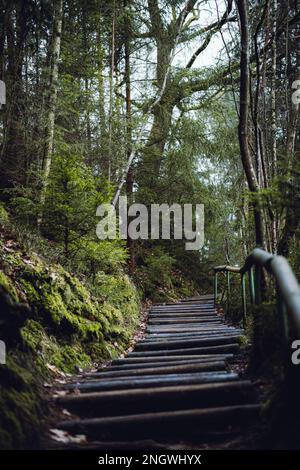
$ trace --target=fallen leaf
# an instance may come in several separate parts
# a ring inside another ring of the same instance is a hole
[[[86,436],[82,434],[80,434],[73,436],[67,432],[62,430],[53,428],[54,429],[50,429],[51,438],[56,441],[58,442],[67,443],[83,443],[87,441]]]

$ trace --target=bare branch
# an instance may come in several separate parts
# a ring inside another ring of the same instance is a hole
[[[188,0],[188,1],[180,13],[178,17],[176,22],[177,26],[177,30],[181,30],[184,23],[188,15],[194,8],[198,0]]]
[[[208,26],[208,30],[209,32],[203,42],[199,47],[194,53],[188,62],[186,66],[186,68],[191,68],[197,57],[206,49],[210,42],[214,34],[219,31],[222,27],[229,19],[229,14],[231,13],[233,4],[233,0],[229,0],[228,3],[227,8],[225,12],[220,20]]]

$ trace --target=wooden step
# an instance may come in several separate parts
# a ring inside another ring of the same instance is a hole
[[[84,375],[84,377],[89,378],[112,378],[126,376],[155,375],[168,374],[178,374],[194,372],[211,371],[225,370],[226,366],[224,361],[214,361],[216,362],[186,364],[182,365],[181,364],[157,366],[150,368],[141,368],[117,370],[105,370]]]
[[[139,368],[149,368],[154,367],[169,366],[189,364],[210,364],[219,361],[225,362],[226,361],[219,358],[213,360],[209,359],[204,360],[202,359],[186,359],[182,356],[181,359],[172,361],[169,357],[168,360],[164,361],[157,362],[151,361],[152,362],[128,363],[124,363],[120,365],[111,365],[107,367],[99,369],[98,372],[107,371],[127,370]],[[83,377],[84,377],[90,374],[84,374]]]
[[[141,345],[153,344],[157,345],[162,344],[172,344],[185,345],[192,346],[194,342],[196,346],[200,346],[203,344],[207,345],[208,344],[224,344],[235,341],[239,341],[242,335],[238,334],[234,334],[230,334],[210,335],[200,335],[180,337],[173,337],[171,334],[169,337],[159,338],[153,338],[147,337],[137,343],[137,348]]]
[[[148,316],[148,320],[171,320],[175,321],[186,320],[198,320],[202,322],[204,322],[204,320],[219,320],[222,318],[221,317],[215,314],[207,314],[203,315],[191,314],[184,314],[180,313],[182,314],[172,315],[161,315],[153,314]]]
[[[154,338],[158,336],[167,336],[171,334],[179,336],[180,335],[184,336],[185,335],[203,335],[208,334],[206,335],[221,334],[232,334],[236,333],[242,335],[246,334],[244,333],[246,332],[242,329],[234,328],[222,328],[216,327],[218,328],[208,328],[204,330],[202,328],[198,331],[193,330],[185,332],[173,333],[156,333],[148,334],[149,337],[153,337]]]
[[[217,318],[196,318],[198,317],[192,318],[187,318],[181,317],[177,319],[169,319],[159,318],[149,319],[148,322],[149,325],[158,324],[188,324],[192,323],[195,324],[199,324],[200,328],[203,323],[207,323],[211,326],[211,323],[215,323],[220,324],[221,320]]]
[[[161,356],[145,357],[132,357],[126,356],[128,357],[113,360],[111,364],[113,365],[130,364],[149,363],[174,361],[181,360],[179,361],[193,360],[204,361],[202,362],[217,360],[229,360],[233,358],[233,354],[214,354],[198,355],[190,355],[178,356],[174,355],[170,356],[166,355]]]
[[[213,303],[209,302],[204,302],[206,303],[187,303],[189,304],[182,303],[162,305],[154,305],[150,307],[150,311],[155,311],[159,310],[164,311],[180,309],[184,310],[185,309],[195,309],[199,310],[204,309],[216,309],[216,308]]]
[[[249,403],[257,400],[250,381],[233,382],[183,386],[140,389],[90,393],[60,397],[57,400],[58,404],[71,412],[81,416],[90,417],[94,417],[111,416],[145,412],[165,411],[198,408],[200,404],[202,408],[223,405],[229,405]]]
[[[176,312],[149,312],[148,317],[149,318],[157,317],[168,318],[175,318],[179,316],[188,317],[201,317],[206,316],[210,317],[215,316],[215,317],[219,316],[216,311],[180,311]]]
[[[155,334],[162,333],[178,333],[183,332],[181,333],[195,332],[202,331],[202,328],[197,327],[199,326],[194,327],[193,325],[187,327],[185,324],[185,326],[181,326],[157,325],[153,326],[153,325],[147,327],[146,332]]]
[[[228,337],[229,336],[239,338],[243,336],[243,333],[239,332],[225,331],[219,332],[204,332],[206,333],[200,332],[178,333],[157,334],[151,333],[153,334],[146,334],[140,342],[151,341],[171,340],[170,339],[174,340],[179,339],[195,339],[199,338],[199,339],[208,337],[219,337],[224,336]]]
[[[128,389],[139,388],[170,386],[219,382],[231,381],[239,379],[237,373],[230,373],[224,370],[224,371],[190,373],[178,374],[152,375],[146,375],[139,377],[125,377],[113,379],[93,380],[71,384],[64,385],[61,389],[68,390],[77,390],[83,392],[91,391]]]
[[[195,355],[204,354],[231,353],[236,353],[239,349],[239,343],[230,343],[230,344],[214,346],[200,347],[191,348],[173,349],[163,349],[147,351],[134,351],[129,353],[128,356],[130,357],[153,356],[157,355],[161,356],[166,355],[182,355],[186,354],[188,355],[197,354]]]
[[[221,336],[217,337],[213,336],[209,338],[192,339],[178,340],[174,341],[170,340],[146,342],[140,342],[136,344],[135,351],[144,351],[164,349],[178,349],[211,346],[217,346],[221,345],[232,344],[233,341],[237,341],[239,337],[235,336]]]
[[[260,412],[260,406],[255,404],[241,405],[211,408],[148,413],[120,416],[65,421],[58,424],[57,428],[66,430],[72,433],[83,434],[91,438],[104,440],[119,439],[132,440],[150,438],[161,438],[166,441],[176,438],[181,438],[185,440],[191,437],[203,436],[207,431],[208,428],[213,429],[221,428],[226,430],[229,425],[240,425],[244,426],[251,421],[256,420]]]

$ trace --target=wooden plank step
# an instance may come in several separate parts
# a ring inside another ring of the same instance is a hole
[[[223,321],[219,318],[190,318],[192,319],[186,318],[179,318],[175,320],[160,318],[155,319],[151,320],[149,317],[148,324],[149,326],[158,325],[174,326],[179,325],[184,325],[188,326],[192,325],[197,326],[200,328],[203,326],[212,326],[223,325]]]
[[[111,416],[145,412],[165,411],[172,410],[199,408],[200,404],[202,408],[216,406],[222,404],[229,405],[255,402],[257,398],[254,392],[250,381],[240,381],[236,382],[219,383],[196,385],[187,385],[175,387],[168,387],[113,391],[89,393],[60,397],[56,399],[59,405],[78,415],[88,417],[94,417]]]
[[[186,319],[200,319],[207,318],[212,319],[212,318],[216,319],[220,319],[222,318],[214,313],[210,314],[206,313],[202,315],[203,314],[187,313],[179,313],[177,314],[166,314],[162,315],[158,314],[150,314],[148,315],[148,319],[163,319],[167,320],[168,319],[172,319],[176,320],[181,318]]]
[[[239,337],[235,336],[213,336],[209,338],[193,339],[178,340],[172,341],[173,340],[138,342],[135,346],[135,351],[143,351],[167,349],[181,349],[198,347],[209,346],[217,346],[222,345],[231,344],[235,341],[237,341]]]
[[[191,326],[181,326],[157,325],[151,325],[153,326],[148,326],[146,330],[147,333],[174,333],[172,332],[178,333],[182,332],[186,333],[189,332],[194,332],[203,331],[202,328],[200,330],[199,326],[193,327],[193,325]]]
[[[231,332],[222,331],[221,333],[211,332],[213,333],[207,332],[204,333],[200,332],[185,333],[181,333],[153,334],[146,334],[141,341],[158,341],[166,339],[188,339],[208,337],[217,336],[215,337],[222,336],[226,336],[239,337],[243,336],[243,333],[237,332],[236,333],[229,331]]]
[[[103,442],[96,440],[85,442],[80,443],[76,442],[71,442],[63,443],[55,441],[51,442],[49,447],[49,443],[47,441],[47,449],[52,450],[76,451],[81,450],[87,451],[88,450],[95,450],[99,452],[101,450],[105,451],[112,450],[120,451],[121,450],[146,450],[166,450],[166,443],[160,443],[150,439],[144,440],[138,440],[129,442],[127,441],[116,441],[112,442],[108,441]]]
[[[223,332],[219,334],[215,333],[211,334],[207,333],[201,334],[202,333],[186,334],[173,334],[171,333],[166,336],[160,337],[162,336],[150,335],[145,335],[145,337],[138,342],[141,343],[150,342],[154,342],[173,341],[196,340],[206,339],[213,338],[230,338],[239,339],[242,335],[239,333]]]
[[[114,390],[140,388],[167,386],[174,386],[192,384],[208,383],[238,380],[238,375],[234,373],[230,373],[224,370],[224,371],[178,374],[158,375],[153,375],[138,377],[122,377],[121,379],[97,380],[93,380],[72,384],[66,384],[60,388],[63,390],[78,390],[82,392],[101,390]]]
[[[156,308],[152,308],[149,310],[149,314],[164,314],[168,313],[170,314],[175,313],[173,314],[180,313],[196,313],[201,314],[206,312],[211,313],[217,313],[218,309],[212,306],[208,306],[204,307],[204,306],[199,307],[187,306],[180,306],[176,307],[170,307]]]
[[[215,324],[210,322],[208,323],[200,323],[196,325],[190,324],[187,325],[184,323],[185,326],[183,328],[186,330],[191,330],[197,328],[198,330],[205,331],[217,330],[228,329],[224,326],[223,322],[219,322]],[[163,328],[167,329],[176,328],[180,328],[176,325],[149,325],[146,327],[155,329]],[[229,330],[234,330],[234,328],[232,328],[228,327]]]
[[[197,306],[193,305],[184,305],[180,304],[182,305],[169,306],[157,307],[151,307],[148,311],[152,313],[157,312],[175,312],[180,311],[184,312],[193,311],[197,311],[199,312],[204,311],[217,312],[217,308],[215,306],[211,305],[205,305],[207,306],[201,305]]]
[[[211,314],[206,313],[202,315],[196,314],[187,314],[182,313],[175,315],[171,315],[167,314],[163,315],[153,314],[148,316],[148,320],[154,320],[159,319],[167,321],[167,320],[171,320],[178,321],[182,319],[185,320],[199,320],[202,322],[205,320],[222,320],[222,318],[216,314],[215,313]]]
[[[255,404],[249,405],[240,405],[201,409],[184,410],[153,413],[149,413],[121,416],[98,418],[91,418],[79,420],[71,420],[58,423],[57,427],[73,433],[86,435],[90,438],[102,439],[106,440],[113,439],[123,439],[130,440],[150,438],[162,438],[168,441],[174,437],[181,438],[185,440],[190,436],[199,436],[206,432],[208,427],[218,428],[222,428],[226,429],[229,425],[240,425],[244,426],[250,421],[256,420],[260,412],[260,406]]]
[[[182,355],[186,354],[190,355],[195,354],[199,355],[200,354],[206,354],[229,353],[236,353],[239,349],[239,343],[233,343],[231,344],[221,345],[215,346],[211,346],[194,348],[174,349],[171,350],[167,349],[156,350],[146,351],[133,351],[128,354],[129,357],[146,356],[151,356],[160,355],[158,356],[167,355]]]
[[[149,324],[153,324],[158,323],[158,324],[165,323],[163,324],[180,323],[194,323],[215,322],[219,322],[220,320],[221,319],[216,316],[206,317],[183,317],[182,316],[175,318],[176,317],[169,318],[157,317],[149,318],[148,321]]]
[[[217,323],[200,323],[199,325],[195,326],[191,324],[185,325],[185,329],[201,328],[201,331],[216,330],[216,329],[223,330],[221,329],[226,329],[223,322],[218,321]],[[179,328],[175,325],[173,326],[171,325],[154,325],[149,327],[149,325],[148,324],[148,328],[173,328]],[[232,328],[228,327],[228,328],[233,330],[235,328]]]
[[[214,302],[194,302],[184,303],[179,303],[168,304],[164,305],[154,304],[150,307],[151,310],[176,309],[176,308],[181,309],[186,309],[190,308],[199,309],[204,309],[206,308],[211,309],[215,309],[217,308]]]
[[[245,335],[245,330],[241,328],[223,328],[218,327],[216,328],[210,328],[202,329],[202,328],[197,331],[193,331],[195,330],[193,329],[190,331],[175,333],[172,334],[177,335],[189,335],[202,334],[200,335],[209,334],[220,334],[224,333],[228,334],[237,333],[241,335]],[[147,336],[155,337],[159,335],[164,336],[169,335],[169,333],[151,333],[153,334]]]
[[[202,325],[216,325],[221,324],[221,320],[213,318],[214,319],[185,319],[181,318],[177,320],[171,320],[159,319],[151,320],[150,318],[148,322],[149,326],[158,325],[173,325],[179,327],[180,325],[185,326],[189,325],[190,324],[195,326],[197,325],[200,329]]]
[[[157,307],[162,307],[170,305],[185,305],[186,303],[187,302],[182,302],[182,300],[178,300],[180,301],[174,301],[157,303],[153,303],[152,306]],[[209,303],[213,303],[214,299],[212,298],[208,299],[202,299],[196,300],[195,298],[194,302],[188,302],[197,305],[201,305]]]
[[[127,364],[126,362],[122,364],[118,365],[111,365],[104,368],[99,368],[98,372],[108,371],[127,370],[139,368],[148,368],[166,366],[182,365],[189,364],[209,364],[213,363],[217,361],[225,362],[226,361],[219,358],[213,360],[209,359],[204,360],[202,359],[187,359],[183,357],[181,359],[177,360],[168,359],[168,360],[157,362],[153,361],[144,363],[146,362],[135,363],[137,362]],[[83,374],[83,378],[84,377],[90,374]]]
[[[214,302],[214,295],[212,294],[207,294],[209,295],[199,296],[195,296],[182,299],[179,300],[174,302],[174,301],[167,302],[161,303],[153,303],[154,306],[173,305],[175,305],[187,302],[193,302],[197,304],[197,303],[208,302]]]
[[[113,360],[111,364],[114,365],[130,364],[149,363],[161,362],[164,361],[164,362],[176,360],[200,360],[204,361],[223,360],[229,360],[233,358],[233,354],[214,354],[198,355],[187,355],[181,356],[183,355],[175,356],[177,355],[165,356],[167,355],[148,357],[149,356],[141,357],[129,357],[121,358]]]
[[[197,363],[180,365],[169,365],[157,366],[150,368],[139,368],[120,370],[112,370],[108,368],[102,371],[84,374],[83,378],[101,378],[105,379],[126,376],[152,375],[169,374],[178,374],[196,372],[225,370],[226,366],[224,361],[213,361],[215,362],[201,363]]]
[[[161,333],[157,332],[157,334],[155,331],[151,333],[146,332],[147,336],[150,338],[155,338],[160,334],[164,334],[170,336],[170,335],[185,336],[191,335],[204,336],[224,335],[237,334],[242,335],[239,330],[233,330],[219,329],[219,330],[214,328],[210,330],[211,329],[202,330],[202,328],[195,329],[194,327],[194,329],[186,331],[180,332],[182,331],[176,332],[171,331],[168,333]],[[162,326],[165,327],[165,325]],[[169,328],[168,325],[167,328]]]
[[[180,300],[180,302],[197,302],[205,300],[214,302],[214,295],[212,294],[206,294],[208,295],[196,296],[188,297]]]

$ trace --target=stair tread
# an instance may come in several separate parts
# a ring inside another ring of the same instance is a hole
[[[136,351],[130,352],[128,356],[131,357],[158,355],[187,354],[203,354],[207,353],[208,354],[212,352],[236,352],[239,348],[239,343],[231,343],[231,344],[212,346],[194,348],[174,349],[166,349],[146,351]]]
[[[144,357],[132,357],[128,356],[123,358],[117,359],[112,361],[111,365],[118,364],[138,363],[142,362],[146,363],[151,361],[155,362],[158,361],[181,360],[202,360],[206,361],[209,360],[220,359],[220,360],[224,359],[228,360],[233,358],[233,354],[224,354],[220,354],[190,355],[180,355],[178,356],[174,355],[169,357],[164,355],[162,356]]]
[[[151,386],[170,385],[176,386],[180,384],[217,382],[237,380],[239,376],[235,373],[230,373],[226,371],[215,371],[213,372],[203,372],[176,374],[154,375],[147,375],[140,377],[136,377],[126,376],[119,379],[100,380],[96,380],[85,382],[79,382],[72,384],[67,384],[60,388],[62,389],[69,390],[89,390],[114,389],[135,388]]]
[[[83,377],[97,377],[101,378],[114,377],[119,377],[129,375],[152,375],[172,373],[195,372],[201,371],[203,370],[208,371],[225,370],[225,361],[217,361],[209,363],[199,363],[180,365],[165,365],[160,367],[156,367],[143,369],[137,368],[130,370],[117,371],[109,370],[105,370],[87,374]]]
[[[137,436],[141,438],[149,437],[154,438],[161,436],[167,440],[171,439],[174,436],[183,436],[186,440],[188,436],[194,434],[199,435],[207,433],[207,428],[212,427],[214,430],[219,429],[226,429],[230,426],[235,425],[245,426],[248,421],[256,420],[261,410],[261,406],[256,404],[244,404],[221,407],[168,411],[153,413],[146,413],[127,415],[90,418],[64,421],[59,423],[56,428],[78,433],[83,433],[92,437],[102,437],[110,440],[112,435],[116,440],[126,436],[130,440],[135,440]]]

